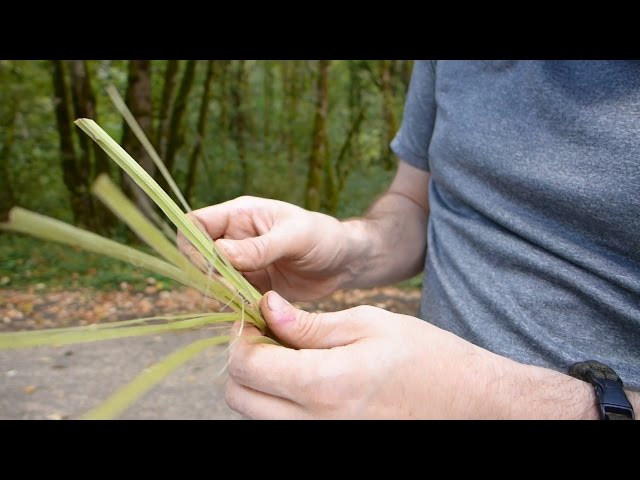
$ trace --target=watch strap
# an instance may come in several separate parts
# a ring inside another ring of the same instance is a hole
[[[615,371],[606,365],[594,360],[573,363],[569,368],[569,375],[589,383],[594,387],[599,406],[600,418],[603,420],[634,420],[634,411],[623,389],[623,383]]]

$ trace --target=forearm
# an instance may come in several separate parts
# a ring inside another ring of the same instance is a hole
[[[518,363],[489,353],[493,357],[484,380],[478,380],[476,384],[477,391],[482,392],[476,399],[481,407],[482,416],[490,418],[517,419],[600,419],[594,387],[588,383],[565,374],[543,368]],[[635,411],[640,411],[640,392],[625,391]]]
[[[423,270],[426,250],[428,212],[414,201],[401,193],[390,191],[381,197],[363,218],[345,220],[343,224],[346,230],[347,254],[346,266],[348,271],[341,288],[363,288],[396,282],[410,277]]]

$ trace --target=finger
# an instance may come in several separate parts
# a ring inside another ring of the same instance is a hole
[[[248,418],[265,420],[268,419],[306,419],[310,418],[309,414],[299,405],[289,400],[254,390],[238,383],[231,378],[227,380],[225,391],[225,400],[230,408]]]
[[[295,401],[302,404],[306,402],[313,393],[316,383],[326,377],[325,369],[330,367],[326,360],[326,352],[319,350],[295,350],[280,346],[269,344],[258,344],[239,339],[232,345],[229,354],[228,374],[234,381],[254,390]]]
[[[257,327],[246,321],[242,321],[238,320],[233,323],[232,328],[232,335],[237,336],[241,335],[242,336],[264,336]]]
[[[284,343],[296,348],[326,349],[350,344],[371,335],[378,322],[389,315],[387,311],[373,307],[361,306],[337,312],[323,313],[312,313],[297,309],[274,291],[269,291],[262,299],[260,307],[267,324],[275,336]]]
[[[177,245],[180,252],[195,266],[202,272],[207,274],[209,265],[203,256],[195,247],[184,235],[180,230],[178,230],[177,237]]]
[[[229,201],[199,209],[192,212],[192,213],[201,223],[205,228],[211,238],[215,239],[224,235],[229,226],[230,215],[232,208],[231,204],[234,200]]]
[[[265,292],[270,291],[272,287],[270,278],[268,274],[265,270],[259,270],[254,272],[243,272],[243,275],[259,292],[264,294]]]
[[[268,232],[263,235],[236,240],[228,238],[216,240],[216,245],[222,249],[229,260],[235,268],[244,271],[254,271],[263,269],[275,262],[284,257],[292,247],[290,235],[275,229]]]

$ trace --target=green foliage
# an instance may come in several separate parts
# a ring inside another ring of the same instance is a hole
[[[238,61],[218,62],[209,102],[209,117],[191,202],[193,208],[200,208],[245,194],[279,199],[303,206],[311,142],[315,95],[316,61],[244,61],[244,68],[248,75],[246,91],[239,107],[246,119],[246,128],[243,133],[248,175],[246,186],[243,181],[237,141],[234,137],[232,121],[234,116],[231,92]],[[50,61],[0,60],[0,125],[15,128],[15,136],[7,163],[7,174],[17,205],[69,222],[73,222],[68,193],[63,180],[54,110]],[[385,127],[377,61],[336,60],[331,63],[329,83],[329,108],[327,122],[330,157],[335,163],[353,121],[353,71],[357,72],[359,89],[358,100],[365,113],[361,126],[345,159],[348,175],[340,195],[336,215],[341,218],[362,214],[376,197],[386,189],[394,174],[382,167]],[[63,280],[65,274],[83,274],[94,261],[98,267],[96,275],[71,280],[81,286],[89,285],[111,288],[124,281],[137,285],[144,276],[114,262],[84,253],[65,254],[64,248],[50,245],[32,253],[33,240],[10,240],[0,233],[0,276],[11,276],[11,285],[29,283],[26,271],[30,271],[45,283]],[[105,89],[111,83],[122,94],[126,91],[128,60],[90,60],[88,64],[101,126],[117,141],[121,138],[123,120],[109,99]],[[194,86],[188,98],[184,122],[184,144],[177,152],[173,175],[182,190],[186,181],[189,155],[195,145],[198,114],[206,70],[200,61],[195,70]],[[154,122],[156,129],[163,86],[166,60],[155,60],[150,63]],[[397,61],[392,76],[396,119],[401,118],[406,86],[406,65]],[[124,241],[125,227],[119,223],[112,236]],[[182,77],[186,62],[180,61],[178,79]],[[23,273],[15,264],[19,260],[28,267]],[[294,154],[290,160],[291,146]]]
[[[196,207],[226,200],[242,194],[265,196],[302,204],[314,108],[313,61],[295,61],[298,86],[297,106],[291,127],[296,148],[296,156],[291,165],[287,159],[284,137],[285,123],[285,92],[283,88],[283,72],[285,61],[269,61],[272,96],[268,106],[265,102],[265,74],[264,61],[245,61],[249,78],[249,88],[242,105],[243,112],[249,118],[245,141],[251,177],[246,191],[241,190],[237,147],[221,118],[223,101],[230,110],[229,86],[233,79],[229,70],[224,92],[219,74],[214,80],[210,104],[210,119],[204,144],[204,156],[200,165],[195,191]],[[46,61],[1,60],[0,65],[0,123],[8,117],[12,102],[18,102],[18,114],[16,118],[16,139],[9,166],[11,181],[18,196],[17,204],[68,221],[71,215],[59,161],[58,140],[53,112],[50,64]],[[367,189],[350,182],[341,196],[340,211],[353,211],[352,202],[360,205],[375,198],[378,184],[389,177],[367,172],[379,161],[382,133],[384,129],[381,111],[381,93],[372,79],[377,66],[361,67],[362,101],[366,109],[366,115],[357,140],[360,147],[359,158],[352,158],[352,176],[364,175],[373,188],[366,198],[359,200]],[[105,91],[106,86],[112,82],[122,95],[126,89],[127,61],[121,60],[88,61],[95,92],[100,123],[110,135],[119,140],[122,127],[121,117],[111,104]],[[349,126],[350,61],[339,60],[331,62],[328,125],[331,157],[335,159],[344,140]],[[205,69],[199,64],[186,112],[185,144],[177,153],[174,175],[179,186],[184,184],[189,153],[194,144],[199,103],[202,91]],[[154,103],[154,115],[158,115],[165,61],[152,61],[152,96]],[[405,88],[398,73],[396,78],[396,116],[401,117]],[[264,122],[271,124],[268,137],[264,136]],[[358,65],[372,64],[374,61],[358,61]],[[183,61],[178,75],[185,70]]]
[[[421,273],[411,278],[398,283],[396,286],[403,289],[410,290],[421,289],[423,284],[423,280],[424,276],[423,273]]]
[[[101,255],[86,252],[82,250],[11,233],[0,235],[0,288],[12,288],[35,287],[49,290],[90,287],[108,290],[119,290],[124,281],[133,291],[142,291],[148,284],[145,279],[152,277],[157,279],[156,287],[168,289],[178,286],[177,282],[159,275],[150,274],[147,270],[132,268],[130,264],[110,259]],[[144,245],[135,245],[138,249],[150,254],[153,252]]]

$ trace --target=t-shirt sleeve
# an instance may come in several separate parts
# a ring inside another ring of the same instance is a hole
[[[428,151],[434,126],[436,113],[435,90],[435,62],[429,61],[415,61],[405,104],[402,123],[400,128],[390,145],[393,152],[401,159],[414,166],[423,170],[429,171],[428,156]]]

